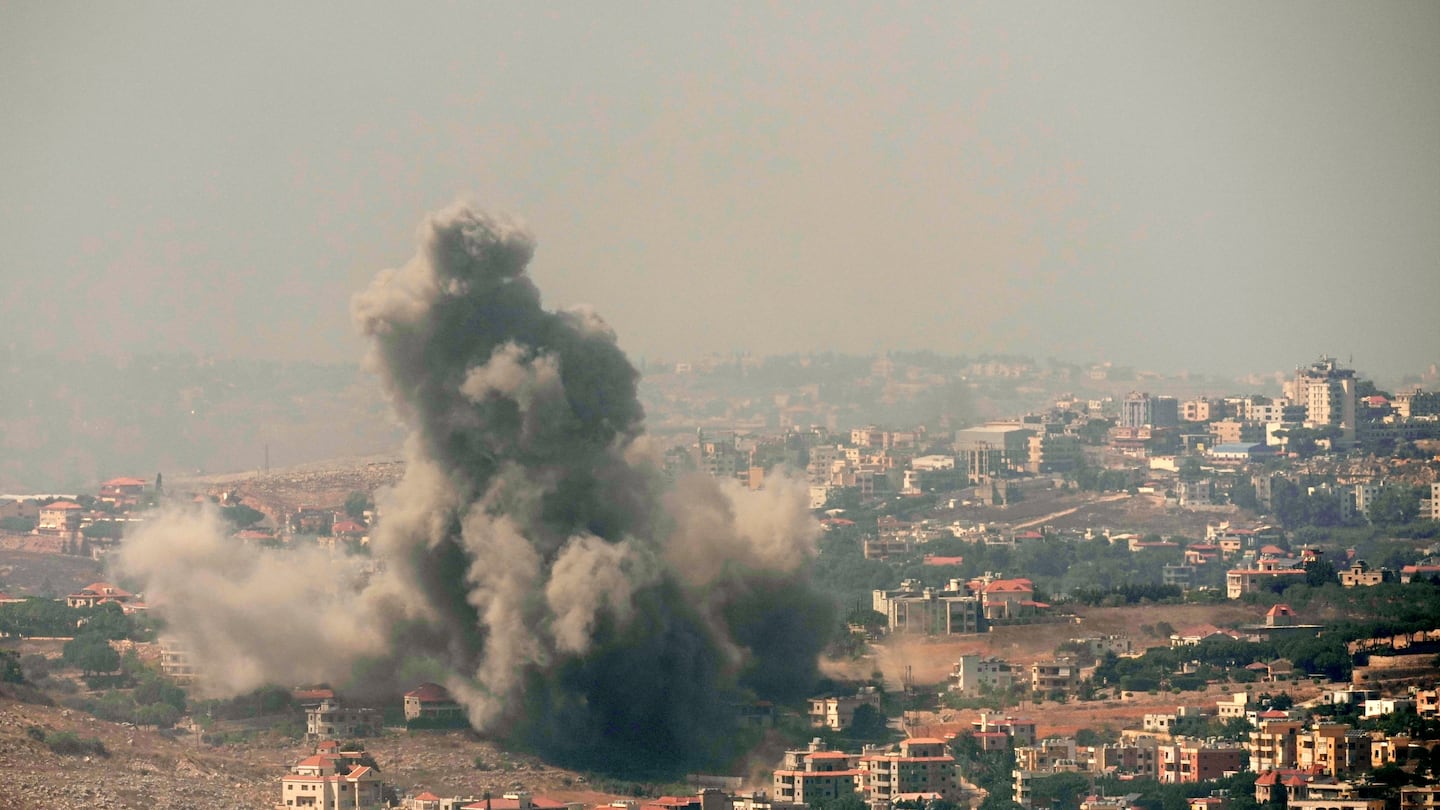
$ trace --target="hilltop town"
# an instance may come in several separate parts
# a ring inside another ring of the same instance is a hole
[[[114,476],[87,491],[0,500],[0,773],[0,801],[19,808],[216,806],[521,810],[602,807],[654,810],[1049,808],[1056,810],[1247,810],[1256,803],[1310,810],[1415,810],[1440,804],[1440,665],[1440,393],[1417,386],[1386,392],[1329,356],[1243,391],[1197,390],[1218,384],[1106,367],[894,355],[876,359],[713,360],[650,369],[640,387],[664,476],[709,475],[758,492],[780,479],[803,480],[820,534],[810,579],[837,607],[832,637],[809,699],[786,706],[760,702],[738,708],[745,747],[714,774],[568,771],[472,734],[461,703],[437,683],[417,681],[395,695],[348,694],[344,684],[283,683],[219,700],[208,697],[205,670],[164,628],[164,608],[104,567],[128,535],[168,503],[196,504],[219,513],[233,543],[284,553],[315,548],[371,567],[370,538],[384,515],[380,494],[401,479],[404,463],[390,458],[225,476]]]

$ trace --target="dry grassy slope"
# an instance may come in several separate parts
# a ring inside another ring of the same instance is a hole
[[[175,740],[156,732],[105,722],[75,711],[17,702],[0,691],[0,807],[9,810],[58,810],[101,807],[128,810],[207,807],[262,808],[273,806],[279,794],[279,780],[291,764],[311,752],[309,748],[292,740],[270,737],[243,744],[212,747],[200,745],[186,734]],[[605,803],[618,798],[591,791],[576,774],[545,765],[530,757],[506,753],[493,744],[459,732],[393,733],[366,742],[387,782],[412,793],[424,788],[442,795],[480,795],[518,789],[591,804]],[[50,733],[70,731],[83,738],[99,738],[111,754],[108,758],[59,757],[26,733],[34,725]],[[475,768],[476,756],[483,760],[486,768]]]
[[[1071,638],[1088,635],[1128,634],[1138,647],[1166,645],[1167,640],[1142,633],[1141,626],[1168,622],[1177,629],[1207,623],[1219,626],[1263,622],[1263,608],[1229,603],[1211,606],[1191,605],[1152,605],[1116,608],[1080,608],[1080,623],[1002,627],[989,634],[948,639],[891,639],[876,646],[875,656],[856,662],[826,662],[825,670],[834,677],[865,678],[878,667],[890,688],[900,688],[907,673],[916,687],[923,690],[940,689],[959,655],[970,653],[996,655],[1014,663],[1025,664],[1051,656],[1058,645]],[[1178,704],[1211,708],[1227,692],[1218,685],[1202,692],[1135,696],[1132,700],[1058,704],[1045,702],[1025,704],[1011,711],[1039,721],[1041,734],[1072,733],[1078,728],[1110,726],[1119,729],[1138,725],[1144,713],[1173,710]],[[969,723],[978,712],[946,712],[918,719],[922,723]],[[1291,694],[1310,696],[1320,688],[1307,683],[1286,685]],[[1262,691],[1273,686],[1254,684],[1251,691]],[[936,732],[954,729],[941,727]]]
[[[101,578],[102,570],[99,563],[89,558],[37,552],[14,547],[0,547],[0,590],[15,596],[38,596],[47,588],[56,596],[71,593]],[[11,536],[17,544],[22,543],[31,536]]]

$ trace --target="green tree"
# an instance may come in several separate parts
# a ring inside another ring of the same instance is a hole
[[[83,633],[66,643],[63,649],[62,656],[66,663],[78,668],[87,675],[114,672],[120,668],[120,657],[105,638],[97,634]]]
[[[1053,810],[1078,810],[1080,803],[1089,792],[1091,787],[1088,775],[1079,773],[1062,772],[1050,775],[1035,777],[1032,783],[1032,795],[1036,804],[1049,807]]]
[[[847,736],[857,739],[868,740],[880,740],[889,738],[891,734],[886,716],[877,708],[868,704],[862,704],[856,708],[852,721],[846,732]]]
[[[358,521],[364,517],[364,513],[372,507],[372,501],[368,494],[362,491],[353,491],[347,497],[344,503],[344,510],[349,517]]]
[[[1367,518],[1376,525],[1399,525],[1413,522],[1419,515],[1421,497],[1417,488],[1406,484],[1386,484],[1367,510]]]
[[[254,525],[264,519],[265,515],[261,512],[244,504],[238,504],[234,506],[222,507],[220,511],[223,518],[230,523],[237,529],[244,529]]]
[[[0,530],[15,533],[29,533],[36,527],[36,521],[31,518],[13,516],[11,517],[0,518]]]

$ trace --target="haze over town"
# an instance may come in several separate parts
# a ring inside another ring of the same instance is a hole
[[[933,350],[953,354],[1007,353],[1196,373],[1282,371],[1323,350],[1383,378],[1418,372],[1440,359],[1440,228],[1440,99],[1434,92],[1440,12],[1434,3],[1080,4],[1041,8],[1008,4],[608,5],[607,9],[375,4],[351,14],[323,4],[178,7],[160,2],[111,6],[64,3],[10,4],[0,11],[0,99],[10,124],[0,142],[0,269],[7,290],[0,307],[11,341],[68,356],[162,352],[279,360],[354,361],[362,347],[348,321],[348,298],[378,269],[404,261],[420,214],[463,196],[525,218],[540,241],[534,271],[550,305],[592,304],[615,327],[632,359],[678,361],[708,354]]]
[[[65,3],[0,6],[0,281],[0,764],[0,806],[22,810],[249,808],[348,810],[1429,810],[1440,807],[1440,182],[1440,6],[1429,4],[750,5],[100,6]]]

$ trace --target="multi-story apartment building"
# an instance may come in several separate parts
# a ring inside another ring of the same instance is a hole
[[[987,627],[982,597],[970,595],[963,585],[953,582],[953,587],[941,590],[920,585],[907,579],[897,591],[873,591],[871,608],[887,617],[887,626],[891,632],[934,635],[982,633]]]
[[[1033,662],[1030,667],[1030,684],[1032,691],[1038,694],[1048,694],[1052,692],[1067,692],[1075,688],[1079,682],[1079,664],[1071,658]]]
[[[1028,441],[1036,431],[1014,423],[991,423],[986,425],[964,429],[957,432],[954,447],[957,454],[957,465],[963,468],[971,479],[977,480],[1023,470],[1029,459]]]
[[[1124,774],[1131,774],[1146,778],[1158,778],[1160,741],[1153,737],[1140,736],[1123,742],[1099,746],[1094,750],[1093,769],[1101,773],[1113,771]]]
[[[1178,401],[1172,397],[1153,397],[1149,394],[1132,391],[1121,403],[1119,426],[1127,428],[1150,427],[1176,427],[1180,421],[1181,411]],[[1205,421],[1198,419],[1191,419],[1187,421]]]
[[[68,535],[73,534],[79,530],[84,510],[78,503],[61,500],[40,507],[36,532],[40,534],[61,535]]]
[[[384,798],[384,784],[375,769],[359,763],[364,752],[332,752],[329,748],[297,762],[291,769],[291,773],[281,778],[282,801],[277,808],[307,808],[311,810],[380,810],[388,805]]]
[[[1072,738],[1048,738],[1035,745],[1016,747],[1015,752],[1015,766],[1012,774],[1014,785],[1014,800],[1025,807],[1031,807],[1033,800],[1033,782],[1036,777],[1065,772],[1077,772],[1083,769],[1077,759],[1077,746]]]
[[[1355,439],[1357,403],[1355,374],[1353,370],[1341,368],[1333,358],[1321,356],[1320,360],[1305,368],[1297,369],[1295,378],[1285,384],[1287,399],[1306,408],[1305,426],[1309,427],[1332,426],[1340,429],[1342,444],[1352,444]]]
[[[307,736],[313,739],[336,739],[373,736],[379,733],[383,727],[383,720],[381,712],[375,708],[346,707],[330,700],[322,700],[318,705],[307,710]]]
[[[1001,691],[1008,690],[1014,682],[1013,666],[999,657],[987,657],[976,654],[969,654],[958,657],[951,673],[949,690],[971,697],[980,695],[983,690]]]
[[[819,800],[829,800],[855,793],[858,785],[858,755],[826,750],[825,744],[817,738],[806,749],[787,751],[781,768],[773,772],[773,801],[805,804]]]
[[[809,716],[813,727],[841,731],[851,726],[857,709],[861,706],[867,705],[879,710],[881,703],[881,696],[872,686],[854,695],[817,697],[810,698]]]
[[[1074,468],[1079,462],[1082,452],[1078,437],[1059,433],[1043,433],[1029,437],[1028,443],[1028,459],[1026,470],[1032,473],[1062,472]]]
[[[860,784],[865,801],[871,806],[887,806],[906,794],[935,793],[947,801],[958,802],[961,798],[961,785],[956,772],[956,762],[944,740],[932,738],[909,738],[900,743],[898,752],[866,753],[859,760]]]
[[[1395,415],[1402,419],[1408,420],[1440,415],[1440,392],[1428,392],[1416,389],[1416,390],[1397,393],[1391,401]]]
[[[1300,721],[1288,720],[1266,720],[1261,722],[1258,729],[1249,733],[1249,770],[1257,774],[1268,770],[1291,769],[1296,768],[1299,737],[1303,729],[1303,725]]]
[[[1037,725],[1035,721],[1027,719],[1008,716],[1000,716],[982,712],[980,718],[972,722],[972,729],[978,733],[1001,732],[1008,735],[1012,744],[1016,747],[1033,745],[1037,738]]]
[[[1194,400],[1187,400],[1181,404],[1181,417],[1184,422],[1209,422],[1212,417],[1212,402],[1205,397]]]
[[[1174,744],[1160,745],[1159,750],[1158,781],[1171,784],[1200,782],[1221,778],[1228,774],[1244,770],[1247,758],[1247,750],[1238,746],[1216,746],[1193,740],[1187,740]]]
[[[1237,599],[1248,593],[1263,590],[1278,582],[1304,581],[1305,571],[1298,560],[1262,558],[1249,567],[1236,568],[1227,572],[1227,598]]]
[[[1440,785],[1429,785],[1427,786],[1405,786],[1400,789],[1400,810],[1435,810],[1440,807]]]

